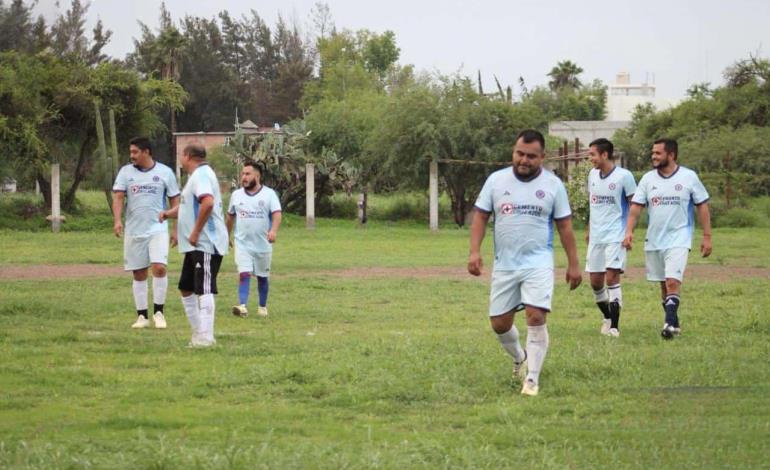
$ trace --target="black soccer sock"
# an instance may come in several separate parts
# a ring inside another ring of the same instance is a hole
[[[611,328],[618,329],[619,325],[619,320],[621,308],[620,304],[617,302],[609,302],[609,308],[611,323]]]
[[[163,313],[164,304],[154,304],[154,312],[158,312]]]
[[[596,303],[601,312],[602,312],[604,319],[611,319],[609,304],[608,302],[598,302]]]
[[[148,310],[146,309],[140,309],[142,310],[137,310],[138,315],[143,317],[146,319],[148,319]]]
[[[678,308],[680,304],[680,296],[676,294],[672,294],[667,296],[664,303],[665,317],[665,322],[670,325],[676,328],[679,328],[678,312]]]

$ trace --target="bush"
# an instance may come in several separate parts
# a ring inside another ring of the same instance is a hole
[[[736,228],[757,227],[761,225],[761,220],[759,215],[755,212],[746,208],[736,207],[728,210],[715,221],[714,225],[718,227],[731,227]]]

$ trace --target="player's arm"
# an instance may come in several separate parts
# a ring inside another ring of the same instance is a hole
[[[122,217],[122,213],[125,200],[125,192],[121,191],[115,191],[114,194],[112,206],[112,210],[114,221],[113,231],[116,237],[120,238],[123,231]]]
[[[278,231],[282,221],[282,212],[280,210],[272,212],[272,223],[271,228],[268,233],[268,241],[271,243],[275,242]]]
[[[705,202],[696,206],[699,220],[703,229],[703,238],[700,249],[703,257],[707,257],[711,254],[712,250],[711,232],[712,232],[709,207],[708,203]]]
[[[483,263],[480,251],[482,242],[484,238],[487,224],[491,213],[475,208],[472,222],[470,230],[470,250],[467,268],[469,273],[475,276],[481,275]]]
[[[235,215],[228,212],[225,215],[225,222],[227,230],[229,246],[231,247],[233,246],[233,242],[231,237],[235,223]]]
[[[623,242],[623,246],[628,250],[632,250],[633,237],[633,233],[638,219],[641,213],[642,205],[634,202],[635,203],[631,203],[627,221],[625,237]]]
[[[556,226],[559,233],[560,239],[568,260],[566,279],[570,286],[570,289],[573,290],[579,286],[582,281],[582,276],[578,260],[576,242],[573,230],[571,216],[568,216],[563,218],[555,220]]]
[[[588,244],[590,239],[590,212],[589,215],[586,221],[585,228],[585,240],[586,244]]]
[[[178,241],[177,228],[177,223],[175,220],[171,223],[170,238],[172,247],[177,245]],[[177,209],[180,201],[180,197],[181,196],[177,195],[169,198],[170,206],[171,209]]]
[[[213,210],[213,203],[214,199],[212,195],[208,194],[204,194],[199,199],[199,212],[194,225],[188,238],[189,242],[194,246],[197,245],[200,233],[207,222]]]

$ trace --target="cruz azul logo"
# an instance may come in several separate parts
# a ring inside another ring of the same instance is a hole
[[[542,190],[537,190],[535,194],[538,199],[541,199],[545,198],[545,192]]]
[[[674,189],[677,191],[681,191],[683,188],[681,184],[676,184]]]
[[[616,188],[616,187],[615,183],[609,183],[608,188],[611,190],[615,190]]]
[[[160,177],[156,175],[154,176],[152,177],[154,178],[152,178],[155,183],[156,181],[156,183],[160,181]]]

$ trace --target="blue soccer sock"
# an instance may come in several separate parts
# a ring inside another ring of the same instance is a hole
[[[665,314],[665,323],[679,329],[678,310],[680,303],[680,298],[678,294],[669,294],[663,303]]]
[[[250,288],[250,273],[244,272],[239,274],[239,282],[238,291],[239,303],[242,305],[246,305],[248,301],[249,294]]]
[[[269,286],[269,282],[267,277],[258,276],[257,278],[259,299],[259,307],[266,307],[268,296]]]

